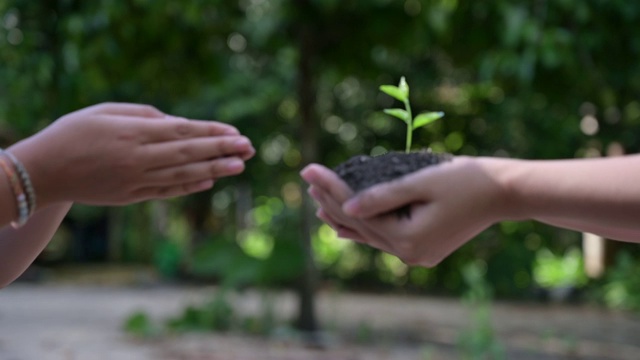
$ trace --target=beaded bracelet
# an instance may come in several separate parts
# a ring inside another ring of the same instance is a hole
[[[4,157],[0,157],[0,166],[4,171],[11,185],[11,188],[16,198],[17,205],[18,209],[18,220],[10,222],[14,228],[18,228],[25,224],[29,217],[29,205],[26,197],[21,183],[18,174],[14,170],[12,165]]]
[[[6,154],[10,159],[14,165],[19,175],[24,189],[26,193],[28,205],[29,205],[29,216],[33,215],[35,211],[36,207],[36,197],[35,193],[29,174],[24,166],[11,152],[7,151],[1,151],[0,149],[0,154]]]

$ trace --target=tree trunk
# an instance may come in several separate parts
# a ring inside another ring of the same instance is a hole
[[[107,258],[109,262],[114,262],[118,263],[123,261],[124,236],[125,228],[125,219],[126,215],[123,208],[119,207],[112,207],[107,209],[108,225],[108,251]]]
[[[313,12],[308,0],[298,0],[297,5],[300,14],[297,28],[298,36],[299,61],[298,66],[298,89],[301,121],[300,131],[302,167],[317,160],[317,123],[314,118],[315,108],[315,93],[313,81],[312,63],[314,55],[314,36],[312,28],[307,20],[307,16]],[[301,216],[300,239],[305,258],[305,264],[298,289],[299,295],[299,310],[297,326],[300,330],[312,332],[318,330],[318,326],[315,311],[315,292],[317,285],[318,274],[313,257],[311,243],[311,232],[313,215],[312,210],[313,206],[308,197],[303,196]]]

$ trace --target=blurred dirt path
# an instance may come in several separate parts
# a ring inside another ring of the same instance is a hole
[[[319,298],[319,314],[325,329],[326,347],[322,350],[305,347],[302,343],[286,333],[270,339],[229,334],[193,334],[137,342],[121,331],[123,320],[134,311],[142,309],[158,321],[176,315],[188,304],[199,304],[211,297],[216,289],[203,287],[151,286],[143,287],[104,285],[32,285],[16,283],[0,291],[0,360],[175,360],[288,360],[356,360],[409,359],[422,360],[457,359],[456,345],[460,332],[469,326],[469,311],[456,300],[438,298],[334,293],[322,293]],[[502,344],[506,346],[509,359],[638,359],[640,352],[640,316],[584,307],[495,303],[492,310],[492,322]],[[261,294],[248,291],[235,296],[235,305],[243,314],[256,314],[260,312]],[[296,303],[293,294],[277,294],[274,299],[274,311],[282,318],[291,318],[295,313]]]

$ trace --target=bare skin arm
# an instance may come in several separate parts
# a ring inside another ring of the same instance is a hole
[[[453,162],[426,169],[387,184],[379,185],[355,195],[346,186],[332,171],[316,164],[310,165],[301,174],[311,185],[309,192],[320,204],[318,216],[333,226],[340,236],[366,243],[399,256],[408,263],[429,266],[435,265],[463,244],[491,225],[504,220],[535,220],[562,227],[595,233],[613,239],[640,243],[640,155],[619,158],[543,161],[510,160],[506,159],[457,157]],[[405,205],[411,205],[411,219],[398,218],[388,212]]]
[[[46,246],[71,207],[72,203],[61,203],[51,205],[36,212],[25,226],[18,229],[7,226],[0,229],[0,288],[4,287],[8,285],[21,275],[42,251]]]
[[[519,199],[522,216],[554,225],[571,228],[577,230],[597,233],[610,238],[636,242],[640,242],[640,155],[631,155],[625,157],[572,160],[516,162],[509,170],[505,170],[505,180],[515,196]]]

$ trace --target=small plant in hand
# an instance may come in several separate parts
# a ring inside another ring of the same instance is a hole
[[[433,152],[429,149],[411,152],[413,132],[417,129],[425,126],[443,117],[444,112],[425,112],[413,117],[409,99],[410,89],[404,77],[402,77],[398,86],[390,85],[382,85],[379,90],[403,103],[405,109],[399,108],[385,109],[384,112],[405,122],[406,126],[406,143],[404,152],[393,151],[376,156],[357,155],[337,166],[334,170],[349,186],[353,191],[358,192],[377,184],[390,181],[428,166],[451,160],[453,155],[446,153],[439,154]]]
[[[413,132],[419,128],[427,125],[444,116],[444,112],[431,112],[421,113],[413,119],[409,96],[409,87],[404,77],[402,77],[398,86],[390,85],[384,85],[380,86],[380,90],[400,101],[404,104],[404,109],[397,108],[389,109],[384,109],[384,112],[401,120],[406,123],[407,127],[405,152],[409,153],[411,149]]]

